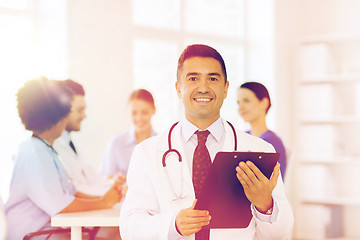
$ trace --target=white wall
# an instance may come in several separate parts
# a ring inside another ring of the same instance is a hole
[[[69,29],[69,50],[68,54],[69,58],[69,76],[74,80],[82,83],[86,91],[87,111],[87,119],[83,121],[82,128],[79,133],[74,133],[75,139],[85,158],[89,160],[96,168],[100,161],[107,140],[126,129],[130,126],[130,122],[129,115],[125,112],[127,99],[132,89],[132,75],[131,66],[132,60],[130,36],[131,32],[128,28],[130,25],[130,1],[125,1],[109,0],[105,1],[89,0],[71,0],[68,7],[69,15],[68,25]]]
[[[277,106],[277,118],[278,132],[287,148],[291,151],[292,156],[296,155],[296,147],[294,144],[294,117],[296,110],[294,107],[295,102],[293,98],[295,89],[294,88],[294,47],[300,33],[301,24],[299,24],[301,4],[301,1],[275,0],[275,39],[275,76],[277,95],[272,99]],[[296,210],[297,191],[296,190],[296,168],[296,164],[288,162],[286,181],[286,189],[288,198],[292,206]],[[295,223],[297,219],[296,211],[294,211],[295,217]],[[289,159],[294,161],[293,156]]]
[[[294,89],[293,90],[294,50],[294,45],[299,34],[299,26],[297,14],[298,14],[300,5],[299,1],[277,0],[275,2],[275,77],[277,85],[277,90],[278,94],[275,99],[278,106],[278,117],[279,133],[288,143],[290,148],[293,144],[292,133],[293,123],[292,125],[294,111],[292,98]]]

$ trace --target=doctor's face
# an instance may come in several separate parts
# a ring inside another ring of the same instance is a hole
[[[267,107],[268,107],[268,100],[269,99],[265,98],[261,100],[258,99],[254,92],[246,88],[240,88],[238,91],[237,97],[238,109],[240,116],[242,117],[245,122],[249,122],[250,123],[255,122],[259,119],[265,119]]]
[[[85,114],[86,105],[85,101],[84,96],[80,95],[74,95],[71,106],[71,110],[67,118],[66,130],[69,132],[74,131],[80,131],[81,126],[81,122],[86,118],[86,112]]]
[[[186,60],[183,65],[178,81],[176,83],[176,88],[179,99],[181,99],[184,105],[186,118],[194,124],[204,121],[211,124],[217,120],[220,116],[220,110],[224,99],[226,98],[229,84],[229,82],[225,82],[224,74],[222,71],[221,64],[215,59],[207,57],[193,57]]]
[[[140,99],[135,99],[130,102],[132,120],[134,125],[135,131],[136,132],[143,132],[147,131],[151,129],[151,119],[155,112],[155,107],[151,104],[150,103]]]

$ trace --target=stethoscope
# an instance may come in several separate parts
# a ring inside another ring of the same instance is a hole
[[[179,199],[183,199],[185,197],[183,194],[183,178],[182,180],[183,174],[183,166],[182,157],[179,151],[173,148],[172,147],[171,140],[172,132],[175,127],[179,122],[176,122],[176,123],[172,125],[169,131],[168,136],[168,147],[169,149],[163,154],[162,159],[162,164],[165,169],[168,181],[171,185],[171,189],[175,197],[176,198],[172,199],[174,201]],[[177,155],[178,161],[180,165],[180,185],[180,194],[177,193],[174,189],[173,185],[174,185],[169,177],[169,174],[166,167],[166,159],[170,153],[174,153]],[[237,151],[237,137],[235,129],[233,125],[228,121],[227,122],[233,131],[234,139],[234,151]]]

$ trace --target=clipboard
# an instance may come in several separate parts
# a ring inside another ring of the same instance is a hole
[[[251,202],[247,199],[242,186],[236,176],[236,167],[240,161],[252,161],[261,171],[269,179],[280,156],[280,153],[248,152],[218,152],[215,157],[202,191],[199,195],[195,209],[202,210],[208,210],[212,218],[209,225],[208,225],[203,228],[246,228],[249,224],[252,218],[251,207]]]

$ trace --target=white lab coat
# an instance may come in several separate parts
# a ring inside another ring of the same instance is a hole
[[[168,149],[168,131],[142,142],[135,149],[130,164],[127,181],[129,188],[121,210],[120,219],[120,231],[123,240],[149,240],[182,239],[195,240],[195,235],[173,238],[169,238],[169,229],[174,227],[175,218],[180,210],[191,206],[195,198],[191,174],[187,165],[187,161],[183,159],[183,172],[182,170],[183,192],[184,198],[180,199],[174,200],[175,196],[172,189],[181,189],[180,179],[172,176],[181,176],[181,167],[175,154],[169,155],[166,160],[168,171],[162,165],[162,159],[163,155]],[[263,222],[255,217],[253,217],[248,227],[241,229],[211,229],[210,234],[210,240],[224,239],[231,240],[282,240],[291,239],[291,234],[294,220],[291,208],[285,196],[283,182],[279,176],[278,183],[273,192],[273,198],[278,210],[276,216],[272,216],[272,223],[267,222]],[[260,139],[237,130],[238,151],[251,151],[274,152],[274,149],[271,145]],[[225,130],[226,131],[224,145],[222,151],[234,151],[234,135],[229,125],[224,122]],[[172,133],[172,147],[178,150],[184,159],[185,154],[181,141],[180,127],[176,126]],[[169,184],[169,179],[175,179],[173,186]],[[253,215],[255,210],[252,207]]]
[[[114,182],[114,179],[108,179],[100,175],[85,161],[73,151],[69,144],[70,135],[65,130],[60,137],[56,139],[53,145],[54,149],[57,151],[59,158],[77,191],[90,195],[99,196],[103,196],[110,188]]]

